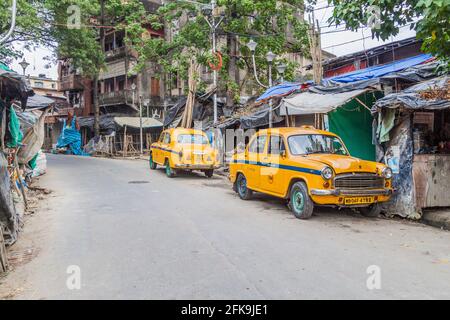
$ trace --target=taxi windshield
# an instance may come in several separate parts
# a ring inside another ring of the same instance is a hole
[[[292,155],[324,154],[328,154],[349,155],[343,143],[339,138],[332,136],[317,134],[311,134],[309,135],[298,135],[292,136],[288,138],[288,144]]]
[[[202,145],[206,145],[208,144],[208,140],[206,136],[199,134],[182,134],[178,136],[177,141],[180,144],[189,144]]]

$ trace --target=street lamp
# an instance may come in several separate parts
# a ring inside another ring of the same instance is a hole
[[[23,71],[23,75],[25,76],[26,74],[26,70],[30,64],[25,60],[25,58],[23,58],[23,60],[18,64],[22,67]]]
[[[267,86],[261,83],[261,82],[258,77],[256,67],[256,62],[255,53],[257,45],[257,44],[252,38],[247,44],[247,46],[251,52],[252,58],[254,75],[256,80],[259,85],[266,89],[272,87],[273,83],[272,76],[272,68],[273,62],[276,58],[278,56],[271,51],[269,51],[266,55],[266,59],[268,63],[269,67],[268,75],[269,85]],[[269,127],[272,128],[272,124],[273,102],[271,98],[269,101]]]
[[[287,68],[287,65],[281,62],[281,63],[278,64],[276,68],[277,68],[277,71],[280,76],[280,80],[282,84],[284,81],[284,75]]]

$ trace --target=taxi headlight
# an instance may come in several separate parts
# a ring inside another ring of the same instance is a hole
[[[321,174],[323,178],[323,179],[328,180],[330,180],[333,176],[333,171],[330,167],[326,167],[322,169]]]
[[[393,172],[391,168],[387,167],[385,168],[384,168],[382,172],[382,176],[386,179],[391,179],[393,175]]]

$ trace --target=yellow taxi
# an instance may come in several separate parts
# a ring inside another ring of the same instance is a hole
[[[234,189],[243,201],[251,198],[254,191],[263,193],[288,200],[290,209],[298,219],[307,219],[311,217],[315,206],[355,207],[363,214],[372,217],[377,216],[381,210],[380,204],[389,200],[393,192],[392,185],[392,170],[384,164],[359,159],[351,156],[341,139],[336,134],[306,126],[298,128],[278,128],[261,130],[252,137],[245,151],[234,155],[231,160],[229,177]]]
[[[199,170],[205,173],[206,177],[212,177],[215,169],[218,163],[218,157],[216,152],[210,144],[207,135],[203,131],[194,129],[174,128],[163,131],[158,142],[151,144],[149,163],[151,169],[154,170],[160,165],[165,167],[166,175],[171,178],[175,176],[178,171],[188,171]]]

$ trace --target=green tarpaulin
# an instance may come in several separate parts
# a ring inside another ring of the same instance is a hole
[[[11,105],[10,110],[10,115],[9,128],[10,138],[8,142],[7,140],[6,146],[10,148],[14,148],[18,147],[21,143],[23,139],[23,134],[20,128],[20,122],[15,111],[13,107]]]
[[[375,152],[375,147],[372,143],[373,118],[370,111],[359,103],[356,99],[351,100],[351,101],[328,114],[329,120],[329,130],[334,133],[340,136],[348,148],[351,155],[366,160],[375,161],[376,157]],[[380,93],[365,93],[358,97],[365,105],[371,108],[375,101],[383,95]]]

